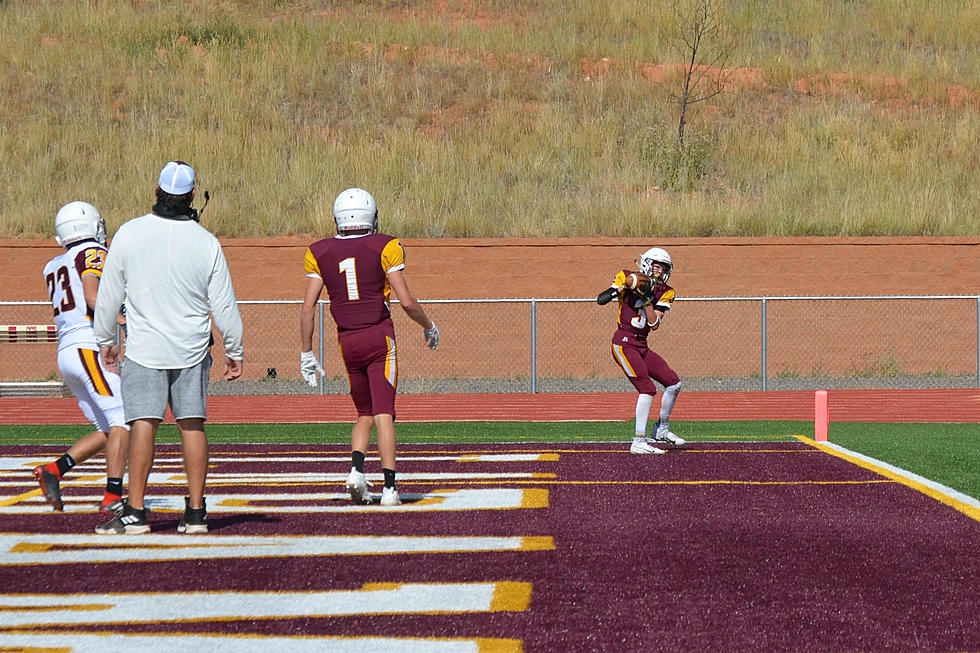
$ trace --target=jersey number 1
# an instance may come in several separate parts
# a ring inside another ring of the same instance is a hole
[[[357,280],[355,259],[351,257],[340,261],[339,266],[339,272],[345,276],[348,299],[350,301],[355,301],[359,299],[359,294]]]

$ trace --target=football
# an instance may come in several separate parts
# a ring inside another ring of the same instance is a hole
[[[644,291],[650,288],[651,284],[651,278],[641,273],[633,272],[626,277],[626,287],[632,290]]]

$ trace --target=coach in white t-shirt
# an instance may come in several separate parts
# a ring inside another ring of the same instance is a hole
[[[222,335],[226,357],[224,379],[237,379],[243,371],[242,324],[228,268],[219,241],[197,222],[197,212],[190,206],[194,196],[195,171],[182,161],[170,161],[162,169],[156,191],[157,201],[150,213],[124,223],[113,237],[105,265],[95,312],[94,327],[103,362],[114,371],[120,354],[115,344],[115,318],[125,300],[127,327],[125,354],[120,369],[126,421],[131,424],[128,503],[122,514],[96,529],[100,533],[146,534],[151,531],[144,505],[145,487],[152,464],[155,434],[169,403],[181,435],[188,489],[184,513],[177,530],[183,533],[207,533],[207,521],[204,491],[209,451],[204,429],[210,360],[211,317]]]

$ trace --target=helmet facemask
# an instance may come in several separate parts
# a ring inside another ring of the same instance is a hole
[[[642,254],[639,260],[640,271],[647,276],[659,283],[666,283],[670,276],[673,267],[671,259],[669,255],[665,250],[658,248],[652,248]],[[658,275],[654,273],[653,266],[656,262],[664,268],[664,271]]]

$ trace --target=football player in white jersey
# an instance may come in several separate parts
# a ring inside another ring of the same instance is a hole
[[[101,507],[104,512],[119,512],[122,507],[123,478],[128,450],[129,428],[125,421],[118,374],[108,371],[102,366],[92,324],[98,289],[106,254],[106,232],[104,220],[92,204],[76,201],[61,207],[55,218],[56,241],[67,250],[45,265],[44,275],[58,333],[58,366],[65,383],[75,396],[82,411],[96,429],[80,439],[63,455],[53,462],[34,468],[33,473],[46,499],[58,511],[63,510],[60,481],[68,470],[104,449],[106,453],[107,481]]]

